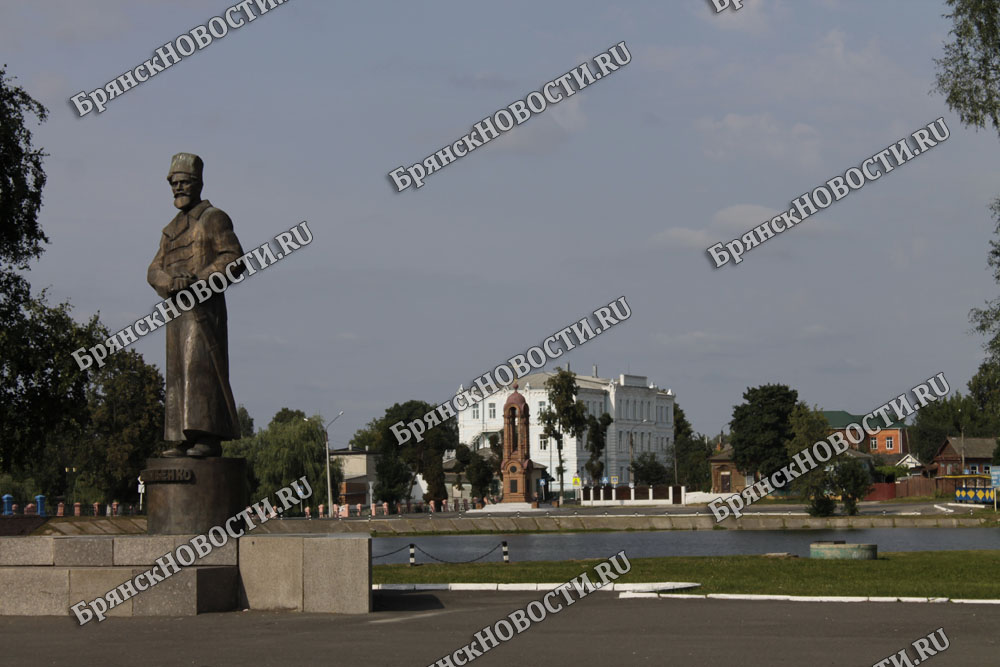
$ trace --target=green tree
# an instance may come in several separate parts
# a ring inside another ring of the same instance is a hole
[[[986,424],[991,436],[1000,434],[1000,363],[986,360],[980,366],[976,373],[970,380],[967,386],[971,398]]]
[[[636,482],[641,485],[660,485],[668,483],[668,472],[666,467],[658,460],[653,452],[643,452],[636,457],[632,466]]]
[[[32,452],[39,444],[59,439],[71,441],[82,436],[90,418],[86,394],[96,367],[82,371],[69,352],[82,347],[89,347],[107,339],[107,332],[95,317],[82,326],[71,317],[69,303],[48,306],[44,289],[36,300],[19,292],[18,298],[25,297],[12,314],[9,310],[0,330],[0,470],[12,472],[20,465],[27,463]]]
[[[989,124],[1000,134],[1000,42],[1000,0],[945,0],[953,11],[945,16],[953,21],[949,34],[953,39],[944,45],[944,57],[934,60],[937,66],[936,85],[937,91],[944,95],[949,108],[957,113],[964,125],[980,129]]]
[[[379,455],[376,461],[376,480],[373,490],[375,496],[379,501],[387,502],[392,506],[409,498],[412,489],[413,477],[409,468],[399,455],[399,450],[389,444],[379,450]]]
[[[413,436],[399,445],[390,428],[399,422],[407,423],[421,419],[435,407],[423,401],[413,400],[401,404],[397,403],[387,409],[383,417],[370,421],[367,426],[355,433],[350,442],[352,447],[360,449],[368,448],[377,452],[376,473],[378,480],[375,487],[376,498],[393,504],[410,497],[413,485],[418,474],[422,476],[428,485],[427,499],[441,500],[447,497],[444,483],[443,460],[444,452],[458,448],[458,435],[457,420],[453,418],[447,419],[425,432],[420,440]]]
[[[539,420],[543,427],[542,437],[554,440],[557,448],[558,460],[556,471],[560,484],[560,489],[564,488],[563,442],[566,435],[578,441],[587,427],[587,417],[585,403],[576,399],[579,390],[574,372],[557,367],[555,374],[547,379],[545,385],[548,392],[548,406],[539,413]]]
[[[914,424],[908,430],[911,447],[923,463],[930,463],[947,437],[963,434],[967,437],[993,437],[997,435],[996,427],[989,414],[980,410],[975,399],[970,395],[963,396],[958,391],[946,398],[927,404],[917,412]]]
[[[471,451],[469,457],[469,461],[465,468],[465,472],[471,487],[473,497],[483,498],[490,493],[490,487],[494,477],[494,468],[490,460],[475,451]]]
[[[952,40],[945,44],[943,57],[934,61],[937,67],[936,90],[945,96],[948,107],[957,114],[964,125],[980,130],[990,125],[1000,135],[1000,33],[1000,0],[946,0],[952,12],[944,15],[953,22],[949,35]],[[984,346],[991,362],[1000,362],[1000,298],[988,301],[983,308],[975,308],[970,311],[970,319],[977,331],[988,338]],[[991,240],[987,263],[993,270],[994,280],[1000,284],[1000,242]],[[990,207],[997,224],[995,233],[1000,235],[1000,198],[996,198]]]
[[[36,117],[39,124],[47,118],[46,108],[13,82],[17,77],[7,77],[6,66],[0,66],[0,224],[0,260],[22,270],[26,269],[28,260],[40,256],[43,244],[49,242],[38,221],[38,215],[42,202],[42,191],[46,182],[46,175],[42,167],[44,152],[32,145],[32,134],[26,125],[30,116]],[[8,267],[1,267],[6,274]]]
[[[789,417],[791,436],[785,443],[786,461],[798,453],[811,447],[817,442],[825,439],[829,434],[830,427],[827,419],[818,407],[810,408],[805,402],[797,402]],[[799,477],[791,483],[791,489],[809,502],[808,512],[815,516],[829,516],[833,514],[836,505],[831,496],[833,483],[826,465],[821,465]]]
[[[738,469],[751,473],[759,472],[763,475],[769,475],[781,468],[787,463],[786,442],[792,438],[790,415],[796,405],[798,393],[785,385],[770,384],[748,389],[743,395],[744,403],[734,407],[731,427],[734,462]]]
[[[322,418],[317,416],[312,420],[306,420],[304,416],[296,420],[272,422],[269,426],[254,437],[252,462],[258,485],[252,499],[269,498],[273,504],[278,503],[276,492],[304,476],[313,491],[312,500],[303,504],[323,502],[322,494],[317,493],[325,484],[324,436],[321,426]],[[295,511],[302,512],[305,505],[299,505]]]
[[[237,412],[240,430],[241,438],[247,438],[254,435],[254,421],[245,407],[241,404],[239,404]]]
[[[293,410],[286,407],[283,407],[275,414],[268,426],[272,426],[276,424],[287,423],[306,419],[306,416],[304,412],[300,410]]]
[[[145,363],[141,355],[129,348],[110,355],[103,366],[94,373],[94,382],[87,392],[90,417],[88,436],[82,439],[75,456],[79,482],[100,491],[103,503],[112,501],[133,502],[138,501],[137,478],[147,459],[157,455],[163,449],[164,379],[156,367]]]
[[[605,465],[602,458],[606,445],[607,429],[614,420],[606,411],[598,418],[592,415],[587,416],[587,449],[589,457],[585,467],[592,479],[602,479]]]
[[[840,496],[848,515],[855,516],[858,512],[858,502],[866,496],[872,490],[872,480],[869,468],[864,462],[859,459],[842,455],[836,463],[833,473],[833,484]]]
[[[677,482],[692,490],[706,491],[710,489],[711,483],[711,468],[709,459],[712,454],[712,449],[705,436],[695,433],[684,412],[675,401],[674,408],[674,451],[676,462]]]

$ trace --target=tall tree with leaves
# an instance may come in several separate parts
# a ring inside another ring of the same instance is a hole
[[[830,433],[829,422],[818,407],[810,408],[805,402],[797,402],[789,417],[790,437],[785,443],[787,461],[796,454],[811,447],[817,442],[825,439]],[[791,489],[809,502],[809,513],[815,516],[829,516],[833,514],[836,504],[831,496],[833,481],[826,465],[820,465],[792,481]]]
[[[958,114],[964,126],[980,129],[990,126],[1000,135],[1000,0],[946,0],[952,11],[944,16],[952,20],[951,41],[945,44],[943,57],[935,60],[937,66],[936,90],[943,94],[950,109]],[[970,319],[977,331],[987,337],[984,347],[991,361],[1000,363],[1000,297],[987,302],[984,307],[971,309]],[[993,271],[995,281],[1000,283],[1000,241],[991,240],[987,263]],[[994,234],[1000,234],[1000,196],[990,206],[997,225]]]
[[[734,407],[731,425],[734,462],[738,469],[751,474],[757,472],[768,476],[783,467],[787,461],[786,442],[793,436],[789,417],[797,402],[798,393],[785,385],[770,384],[748,389],[743,395],[744,403]]]
[[[427,430],[419,441],[414,437],[399,445],[391,430],[391,426],[401,421],[405,423],[420,419],[435,407],[423,401],[412,400],[401,404],[397,403],[387,409],[383,417],[373,420],[364,428],[355,433],[350,442],[353,448],[376,450],[379,456],[376,465],[377,482],[375,489],[378,499],[393,503],[410,497],[417,474],[421,475],[428,484],[427,499],[441,500],[447,497],[444,484],[443,459],[445,451],[456,449],[458,445],[458,431],[456,418],[450,418]]]
[[[592,479],[597,480],[602,478],[605,466],[602,458],[606,445],[607,429],[614,420],[606,411],[599,418],[588,414],[587,421],[587,449],[589,457],[584,467]]]
[[[678,483],[692,490],[708,490],[711,485],[711,469],[709,458],[712,454],[711,446],[705,437],[695,433],[684,412],[679,405],[675,402],[673,410],[674,418],[674,451],[676,463],[676,478]]]
[[[254,421],[245,407],[240,403],[237,413],[241,438],[247,438],[254,435]]]
[[[88,403],[91,417],[87,437],[81,441],[75,458],[80,482],[104,493],[103,501],[138,501],[137,478],[148,459],[163,450],[164,380],[157,367],[144,363],[142,356],[133,350],[122,350],[110,356],[103,367],[96,371],[93,384],[88,391]]]
[[[576,398],[579,390],[574,372],[557,367],[555,374],[547,379],[545,385],[548,392],[548,405],[539,415],[539,420],[543,427],[542,437],[555,440],[558,457],[558,464],[556,471],[560,484],[560,490],[564,489],[564,475],[563,448],[564,438],[568,436],[578,441],[587,427],[587,416],[585,404]]]

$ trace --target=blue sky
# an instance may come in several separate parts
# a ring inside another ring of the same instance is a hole
[[[77,118],[69,96],[98,87],[149,58],[156,48],[226,10],[226,2],[0,2],[0,51],[11,75],[52,112],[35,139],[49,154],[41,221],[52,242],[28,275],[33,285],[72,302],[80,320],[98,311],[112,331],[149,312],[158,299],[144,279],[162,228],[175,213],[165,175],[172,153],[194,151],[205,159],[205,197],[229,213],[247,249],[307,219],[314,243],[228,292],[232,391],[262,426],[283,405],[329,416],[345,410],[330,438],[337,445],[394,402],[416,398],[439,403],[465,382],[623,294],[634,311],[629,321],[564,357],[577,372],[639,373],[674,391],[697,431],[718,433],[748,386],[781,381],[824,409],[864,413],[940,371],[961,390],[984,356],[966,314],[997,292],[985,263],[993,228],[987,205],[1000,193],[1000,151],[995,134],[964,129],[933,89],[934,63],[950,28],[940,1],[746,0],[743,9],[716,15],[707,1],[350,3],[291,0],[109,103],[107,112]],[[948,141],[756,249],[739,265],[713,269],[704,247],[741,234],[801,195],[942,115],[952,132]],[[622,40],[633,62],[430,177],[423,188],[396,193],[385,175],[463,137],[475,123]],[[148,361],[163,367],[164,337],[158,330],[136,345]]]

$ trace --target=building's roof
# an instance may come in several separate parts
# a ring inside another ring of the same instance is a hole
[[[873,460],[873,455],[863,452],[850,448],[849,448],[843,453],[846,455],[853,458],[858,458],[868,460]]]
[[[855,415],[842,410],[835,410],[831,411],[822,411],[832,429],[839,430],[847,428],[850,424],[855,423],[863,426],[863,419],[864,415]],[[903,429],[907,427],[904,421],[898,420],[885,427],[881,418],[877,414],[876,417],[868,421],[873,427],[877,425],[883,429]]]
[[[514,390],[508,397],[504,405],[505,415],[507,406],[526,406],[526,400],[522,394],[517,390],[518,384],[516,381],[514,385]]]
[[[726,444],[721,451],[719,451],[712,455],[709,459],[709,461],[725,461],[733,459],[733,450],[732,445]]]
[[[901,465],[908,466],[911,461],[916,466],[923,467],[923,465],[916,456],[911,453],[896,453],[894,454],[877,454],[885,463],[886,465],[895,466]]]
[[[330,449],[330,456],[353,455],[361,455],[366,454],[373,455],[373,456],[378,454],[375,451],[363,450],[351,448],[344,449]]]
[[[541,372],[532,373],[523,377],[518,380],[519,387],[526,390],[530,384],[530,389],[545,390],[545,382],[550,378],[556,375],[556,372],[546,371]],[[580,375],[574,373],[578,387],[582,389],[591,389],[604,390],[612,381],[611,379],[598,377]]]
[[[964,437],[965,458],[992,458],[997,446],[997,438],[978,438]],[[953,448],[958,455],[962,456],[962,436],[949,436],[945,444],[950,443]],[[941,450],[938,453],[940,456]]]
[[[836,429],[844,429],[852,423],[859,423],[862,417],[838,409],[833,411],[822,411],[822,413],[827,420],[831,428]]]

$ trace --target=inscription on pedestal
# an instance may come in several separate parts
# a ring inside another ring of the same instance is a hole
[[[166,483],[189,482],[195,481],[193,471],[189,469],[147,469],[142,471],[140,475],[142,479],[143,483]]]

